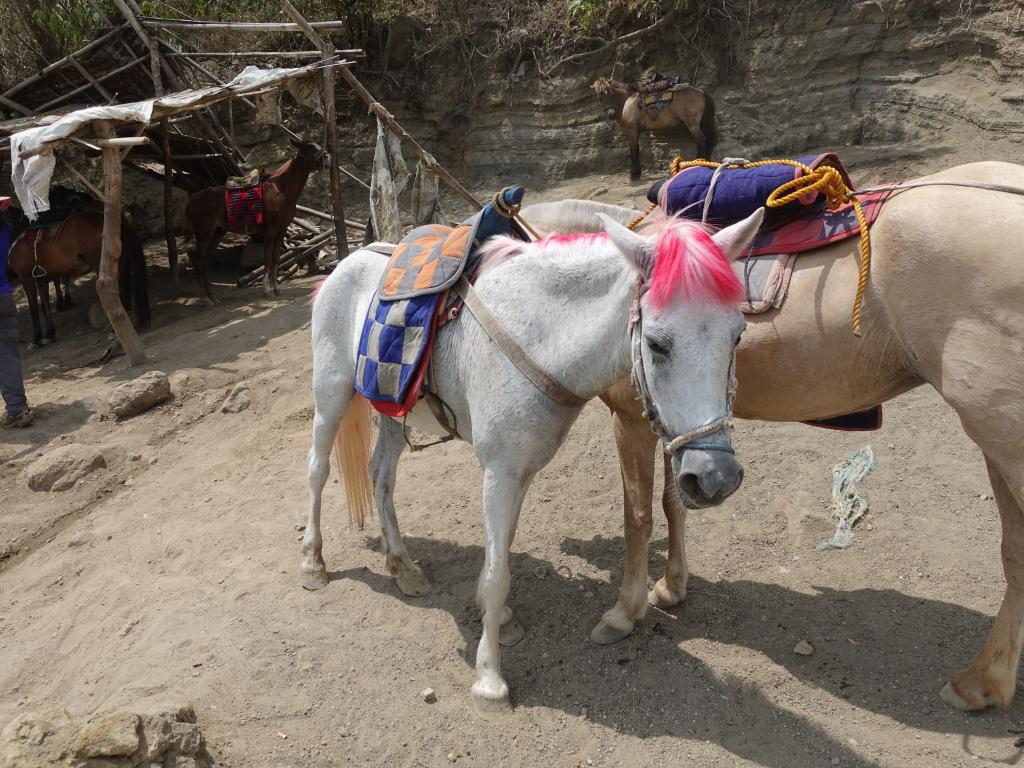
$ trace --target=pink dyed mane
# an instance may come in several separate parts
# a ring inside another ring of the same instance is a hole
[[[742,285],[728,260],[705,228],[695,223],[677,219],[670,221],[656,241],[656,258],[649,285],[648,299],[655,308],[663,308],[671,301],[677,289],[690,301],[712,301],[724,304],[737,303],[742,297]]]

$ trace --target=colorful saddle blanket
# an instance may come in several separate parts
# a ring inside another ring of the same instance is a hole
[[[225,208],[228,227],[231,231],[244,234],[252,233],[262,226],[264,214],[263,205],[263,184],[260,169],[256,168],[244,177],[228,177],[225,183]]]
[[[507,212],[520,206],[525,191],[519,186],[503,189],[499,203],[502,214],[493,202],[456,228],[432,225],[418,227],[405,236],[391,256],[366,317],[360,338],[356,362],[356,389],[382,414],[394,417],[403,416],[413,409],[420,395],[429,362],[431,344],[445,309],[448,292],[463,274],[472,275],[479,265],[478,247],[488,238],[500,234],[529,239]]]

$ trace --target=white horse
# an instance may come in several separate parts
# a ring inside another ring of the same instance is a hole
[[[748,246],[763,218],[759,213],[710,237],[695,225],[673,220],[654,237],[642,237],[606,218],[606,234],[548,239],[528,244],[497,236],[484,245],[485,258],[497,262],[476,281],[478,298],[548,375],[583,402],[607,390],[634,367],[655,423],[672,452],[675,484],[684,503],[693,508],[720,503],[741,484],[742,470],[732,453],[727,422],[731,405],[734,351],[745,322],[734,302],[741,288],[729,263]],[[500,673],[500,627],[514,622],[505,602],[510,587],[509,552],[524,496],[534,475],[552,459],[582,408],[560,405],[539,390],[493,343],[474,315],[464,310],[460,318],[439,330],[433,350],[431,388],[452,412],[458,435],[472,445],[484,472],[483,495],[485,556],[476,598],[483,613],[483,631],[477,652],[473,700],[482,712],[503,711],[509,707],[508,688]],[[371,493],[381,520],[387,565],[403,594],[424,595],[431,585],[410,556],[400,536],[393,501],[397,462],[405,446],[402,423],[383,417],[368,473],[369,404],[354,392],[356,351],[363,322],[387,263],[379,254],[363,249],[345,259],[323,284],[314,303],[312,325],[315,411],[309,464],[310,514],[303,541],[302,583],[313,590],[327,584],[320,528],[321,494],[329,472],[328,459],[335,441],[348,494],[350,518],[361,524],[365,511],[358,501]],[[409,423],[444,435],[422,401],[409,417]]]

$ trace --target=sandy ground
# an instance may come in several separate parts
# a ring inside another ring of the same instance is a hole
[[[716,766],[961,766],[1020,761],[1024,705],[974,716],[951,710],[936,695],[948,674],[970,663],[983,642],[1002,593],[997,513],[979,453],[961,432],[955,414],[929,389],[915,391],[888,405],[883,430],[858,436],[790,424],[742,423],[734,440],[748,473],[742,489],[722,507],[689,516],[691,588],[685,604],[668,612],[653,609],[634,635],[614,647],[589,643],[589,629],[615,598],[622,562],[620,482],[605,408],[592,402],[528,495],[514,547],[512,602],[528,629],[525,641],[503,653],[516,710],[497,724],[478,719],[468,697],[479,630],[472,599],[481,562],[480,473],[469,448],[458,443],[404,456],[395,497],[405,538],[436,586],[424,599],[404,598],[386,574],[377,531],[349,531],[334,479],[326,494],[325,552],[332,583],[315,594],[299,588],[299,526],[306,516],[305,463],[311,414],[308,298],[313,279],[290,281],[278,301],[229,287],[231,275],[220,274],[218,309],[171,297],[165,271],[154,267],[156,328],[144,337],[155,368],[174,373],[174,401],[123,423],[97,418],[98,400],[115,384],[139,374],[121,358],[102,366],[90,363],[104,347],[104,335],[85,324],[83,306],[58,318],[59,343],[26,356],[38,425],[0,438],[0,726],[24,710],[57,704],[82,717],[124,704],[181,697],[193,702],[217,764],[241,768],[289,766]],[[847,452],[871,444],[880,464],[866,484],[872,506],[848,551],[820,552],[816,547],[829,536],[831,469]],[[50,445],[73,441],[103,446],[109,465],[66,493],[33,493],[25,486],[24,467]],[[636,188],[609,176],[547,191],[546,198],[595,193],[604,201],[636,200]],[[229,385],[247,382],[254,406],[238,415],[216,410]],[[661,575],[666,544],[664,521],[657,518],[651,557],[652,576]],[[817,649],[809,658],[792,653],[803,638]],[[419,694],[429,686],[438,696],[430,705]]]

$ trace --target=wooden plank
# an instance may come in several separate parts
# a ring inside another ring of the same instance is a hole
[[[115,335],[133,365],[143,364],[147,358],[140,339],[119,298],[119,273],[121,249],[122,183],[122,171],[120,150],[115,146],[107,146],[103,150],[104,192],[104,218],[101,259],[96,286],[96,290]],[[109,138],[114,134],[109,122],[99,122],[96,126],[102,137]]]
[[[338,167],[338,150],[337,121],[335,99],[335,67],[324,67],[321,88],[321,96],[324,113],[326,149],[329,155],[329,185],[339,259],[348,256],[347,234],[345,228],[344,204]],[[324,60],[332,60],[337,53],[334,44],[321,37],[316,30],[299,12],[289,0],[280,0],[288,15],[300,26],[307,36],[321,51]]]
[[[142,17],[138,20],[141,25],[150,28],[177,29],[192,31],[214,31],[219,30],[261,32],[300,32],[304,31],[299,24],[283,22],[214,22],[159,18],[153,17]],[[336,21],[313,22],[310,26],[317,30],[326,32],[341,31],[345,28],[345,22]]]

